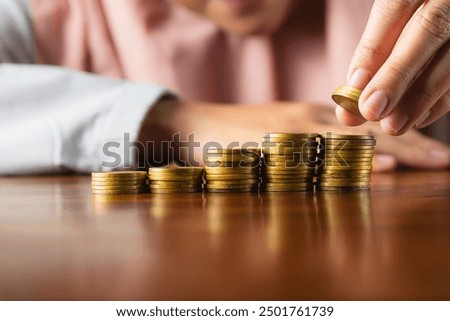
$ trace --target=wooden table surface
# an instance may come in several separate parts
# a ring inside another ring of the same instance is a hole
[[[415,299],[450,299],[450,172],[401,172],[374,175],[372,192],[336,192],[304,193],[144,195],[101,198],[90,195],[90,177],[46,177],[0,178],[0,300],[153,300],[157,299],[180,300],[266,300]]]

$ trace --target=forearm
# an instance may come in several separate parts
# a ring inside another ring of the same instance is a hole
[[[18,174],[53,173],[67,170],[85,172],[137,165],[125,149],[128,142],[136,141],[145,116],[154,104],[163,96],[169,93],[163,88],[156,85],[134,83],[125,81],[108,79],[57,67],[0,64],[0,87],[2,91],[0,98],[0,156],[0,174]],[[105,146],[108,142],[111,146],[110,155],[105,152]]]

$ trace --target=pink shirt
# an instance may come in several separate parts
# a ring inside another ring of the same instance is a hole
[[[363,30],[373,1],[369,0],[332,0],[326,1],[298,0],[298,7],[284,26],[274,34],[242,37],[226,34],[211,21],[181,6],[162,0],[31,0],[39,63],[60,65],[108,76],[125,78],[136,81],[158,83],[164,85],[178,93],[182,98],[220,102],[259,103],[280,100],[290,100],[304,102],[317,102],[331,104],[330,94],[337,85],[344,83],[349,62]]]

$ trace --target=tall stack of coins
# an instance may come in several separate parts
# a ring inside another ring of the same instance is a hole
[[[204,156],[206,187],[206,191],[211,192],[254,192],[258,191],[259,185],[259,178],[261,155],[260,149],[209,149]]]
[[[322,138],[321,142],[324,149],[324,157],[320,159],[321,165],[319,169],[320,173],[318,181],[318,188],[321,190],[363,190],[370,189],[370,184],[372,168],[372,159],[376,142],[373,136],[369,135],[328,135]]]
[[[142,193],[147,191],[147,173],[142,171],[119,171],[117,172],[108,172],[92,173],[92,190],[93,194],[102,195],[134,194]]]
[[[317,161],[318,134],[297,134],[275,133],[269,133],[264,136],[262,145],[263,147],[263,166],[262,171],[263,189],[268,192],[309,191],[314,190],[314,180]]]
[[[203,177],[203,168],[197,167],[162,167],[160,168],[150,168],[148,173],[150,188],[151,193],[193,193],[202,191]]]
[[[339,86],[332,95],[332,99],[339,105],[345,109],[356,115],[361,115],[359,109],[358,103],[360,96],[362,92],[360,89],[352,87],[346,86]]]

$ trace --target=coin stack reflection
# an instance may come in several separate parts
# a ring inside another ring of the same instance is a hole
[[[261,153],[259,149],[209,149],[204,156],[205,169],[206,191],[219,193],[228,192],[257,192],[259,187],[259,180]]]
[[[263,139],[263,164],[262,173],[263,187],[264,191],[271,192],[310,191],[314,190],[314,180],[317,161],[318,134],[296,134],[274,133],[267,133]]]
[[[172,167],[150,168],[148,174],[150,185],[150,191],[153,193],[193,193],[202,191],[203,177],[203,168],[197,167],[177,167]]]
[[[320,190],[363,190],[370,189],[370,184],[372,168],[372,161],[376,142],[373,136],[369,135],[328,135],[322,138],[321,145],[324,149],[324,156],[320,158],[321,165],[319,169],[320,175],[317,183]]]
[[[117,172],[108,172],[92,173],[92,193],[98,195],[108,195],[131,194],[137,194],[146,192],[148,190],[147,183],[147,173],[143,171],[119,171]]]

